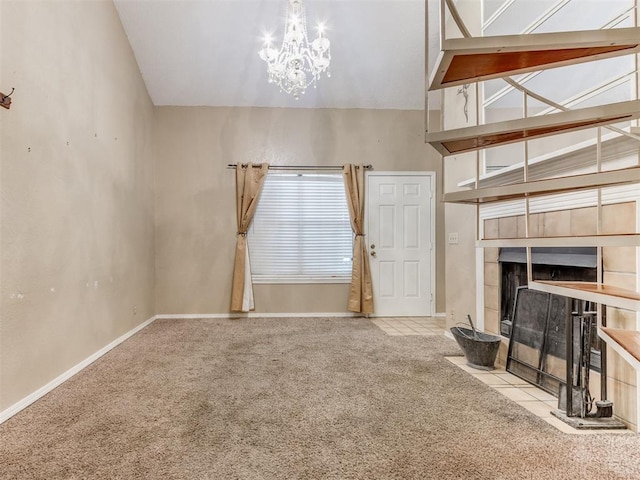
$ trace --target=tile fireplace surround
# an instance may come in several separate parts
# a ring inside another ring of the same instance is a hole
[[[614,415],[622,421],[633,431],[638,431],[638,383],[636,371],[608,346],[608,365],[608,399],[614,401]],[[531,214],[529,228],[531,237],[558,236],[596,235],[596,207],[579,208]],[[501,274],[498,260],[499,248],[484,248],[484,324],[486,332],[500,334],[500,284]],[[636,247],[603,247],[603,265],[604,283],[630,289],[636,291],[637,266]],[[611,204],[602,206],[602,234],[620,234],[629,232],[629,226],[637,224],[638,213],[636,201]],[[521,238],[525,236],[525,220],[523,215],[484,219],[483,226],[485,239],[513,238]],[[612,327],[635,330],[637,319],[636,312],[607,307],[607,325]],[[599,374],[592,372],[590,385],[592,395],[598,400],[600,395]],[[506,362],[508,340],[504,337],[498,357],[498,364],[504,366]]]

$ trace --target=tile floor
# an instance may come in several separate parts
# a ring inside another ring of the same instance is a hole
[[[544,420],[564,433],[572,434],[621,433],[633,433],[629,430],[579,430],[573,428],[559,419],[551,415],[551,411],[557,409],[557,399],[546,392],[505,371],[504,367],[499,367],[491,371],[478,370],[468,366],[463,356],[445,357],[455,365],[471,375]],[[393,318],[371,318],[370,321],[390,336],[415,335],[443,335],[445,331],[445,317],[395,317]]]
[[[445,326],[445,317],[395,317],[393,318],[370,318],[371,322],[373,323],[386,333],[393,336],[412,335],[443,335]]]

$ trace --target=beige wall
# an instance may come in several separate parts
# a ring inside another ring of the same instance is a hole
[[[0,411],[6,409],[154,315],[153,164],[151,154],[153,108],[113,4],[107,1],[0,1],[0,89],[4,92],[16,89],[11,110],[0,109],[1,200],[0,365]]]
[[[446,304],[447,328],[464,321],[468,313],[476,322],[476,253],[475,243],[476,237],[476,210],[473,206],[448,203],[445,207],[446,273]],[[460,87],[445,88],[443,98],[443,128],[446,130],[477,125],[476,90],[474,83],[469,85],[468,92],[467,117],[464,113],[465,100],[463,94],[459,93]],[[459,190],[457,183],[475,177],[477,153],[473,152],[464,154],[444,157],[444,192]],[[467,27],[474,36],[479,35],[480,21],[480,3],[475,0],[459,0],[456,5]],[[461,36],[450,19],[447,28],[447,37],[457,37]],[[458,243],[448,243],[449,234],[457,234]]]
[[[230,163],[263,162],[291,165],[340,165],[344,163],[370,163],[379,171],[440,171],[438,156],[424,142],[424,115],[422,111],[396,111],[364,110],[180,107],[157,107],[154,131],[156,149],[156,232],[157,310],[158,314],[205,314],[229,312],[230,286],[236,229],[235,218],[234,171],[225,167]],[[348,286],[344,284],[318,284],[314,285],[255,285],[256,313],[346,312]],[[443,206],[437,203],[436,277],[436,311],[444,311]]]
[[[317,110],[197,108],[156,108],[152,105],[113,4],[109,1],[5,1],[0,2],[0,90],[16,88],[12,110],[0,110],[0,178],[2,194],[0,217],[0,413],[15,404],[157,313],[227,313],[234,237],[233,171],[225,168],[227,163],[262,161],[274,163],[339,165],[345,162],[372,163],[378,171],[420,170],[441,172],[438,157],[423,143],[424,117],[421,111]],[[259,312],[345,312],[347,285],[257,285],[256,302]],[[436,310],[444,312],[444,208],[438,202],[436,224]]]

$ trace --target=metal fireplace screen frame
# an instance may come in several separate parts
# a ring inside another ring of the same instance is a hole
[[[507,371],[541,388],[555,396],[559,395],[560,385],[566,383],[566,352],[567,298],[557,295],[531,290],[524,286],[517,289],[513,315],[513,322],[506,367]],[[578,352],[574,348],[574,363]]]

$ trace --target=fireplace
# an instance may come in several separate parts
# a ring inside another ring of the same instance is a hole
[[[527,284],[525,250],[491,247],[485,247],[482,252],[483,259],[482,312],[485,332],[509,336],[517,288]],[[635,197],[633,201],[622,200],[617,203],[607,203],[602,206],[602,223],[598,232],[596,206],[574,207],[567,204],[565,210],[553,210],[530,214],[528,234],[532,237],[550,237],[624,233],[634,226],[638,229],[640,213]],[[606,372],[607,399],[614,402],[614,415],[625,422],[633,431],[640,431],[637,404],[638,391],[636,370],[608,348]],[[607,246],[602,248],[602,281],[606,284],[629,289],[637,289],[640,282],[638,251],[637,247],[613,247]],[[540,256],[545,251],[535,248],[534,253],[535,279],[549,278],[560,279],[575,278],[577,272],[567,273],[565,267],[586,268],[578,278],[595,281],[597,260],[594,248],[590,252],[577,250],[570,254],[568,247],[559,252],[560,260],[547,261]],[[488,207],[483,211],[482,230],[484,239],[504,239],[525,238],[526,224],[524,216],[520,214],[501,216],[503,207],[492,209]],[[630,330],[637,329],[637,313],[607,306],[603,311],[608,327]],[[498,355],[497,363],[505,368],[508,358],[508,347],[511,342],[505,338]],[[601,389],[601,375],[592,369],[591,390],[596,400]],[[597,362],[597,356],[592,356],[591,365]],[[586,266],[581,261],[590,257]],[[507,283],[505,276],[511,277]]]
[[[557,396],[566,379],[567,346],[566,341],[566,327],[569,307],[577,320],[580,316],[580,323],[572,322],[574,329],[573,364],[577,365],[580,359],[576,357],[585,338],[583,334],[586,326],[594,333],[587,336],[590,368],[596,371],[600,370],[600,346],[595,333],[595,304],[574,300],[568,303],[565,297],[527,290],[527,276],[526,253],[524,248],[501,248],[498,259],[501,273],[500,333],[511,339],[506,364],[507,370]],[[540,280],[577,281],[595,282],[597,278],[597,252],[595,247],[573,248],[532,248],[532,265],[534,278]]]
[[[582,281],[593,282],[597,281],[597,249],[593,247],[577,247],[573,248],[557,247],[540,247],[532,249],[532,261],[533,277],[538,280],[573,281]],[[501,248],[497,259],[500,267],[500,290],[501,294],[500,303],[500,334],[506,337],[510,337],[517,289],[527,285],[527,269],[526,248]]]

